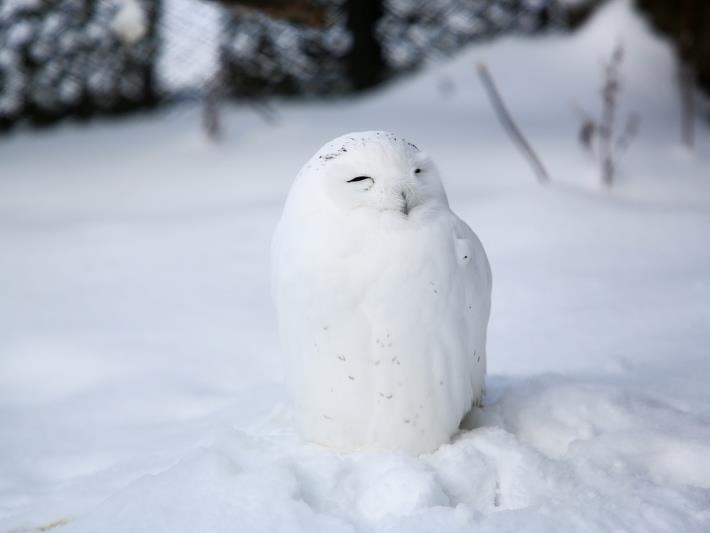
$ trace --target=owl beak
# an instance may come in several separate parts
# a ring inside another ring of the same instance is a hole
[[[406,217],[409,213],[409,207],[407,197],[404,191],[401,194],[404,202],[401,209],[401,211]]]

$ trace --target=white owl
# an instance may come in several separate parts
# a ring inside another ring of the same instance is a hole
[[[486,334],[490,309],[491,275],[486,253],[474,232],[450,210],[444,189],[432,160],[413,144],[390,133],[373,131],[348,134],[331,141],[318,151],[300,171],[290,191],[272,243],[272,284],[282,344],[289,359],[290,380],[299,430],[306,439],[342,450],[371,449],[405,450],[416,453],[431,451],[448,441],[472,406],[482,400],[486,363]]]

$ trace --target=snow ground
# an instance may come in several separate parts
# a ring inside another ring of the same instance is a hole
[[[51,526],[66,532],[323,531],[582,531],[705,532],[710,530],[710,245],[710,133],[701,129],[694,153],[681,148],[671,52],[618,0],[578,35],[535,40],[511,39],[472,48],[453,61],[368,98],[330,104],[280,105],[280,122],[268,126],[247,109],[229,110],[225,142],[211,146],[202,137],[196,108],[180,108],[141,118],[17,134],[0,144],[0,531],[36,531]],[[377,128],[398,131],[429,151],[440,165],[454,209],[477,231],[489,252],[494,276],[487,401],[477,425],[431,455],[368,453],[343,454],[301,442],[293,430],[266,277],[269,240],[289,184],[298,168],[324,141],[345,131]],[[595,167],[577,146],[574,105],[595,108],[601,61],[620,38],[626,47],[626,99],[642,116],[641,133],[624,161],[618,186],[608,192],[598,187]],[[502,132],[474,75],[477,61],[487,62],[512,110],[549,168],[555,186],[540,188]],[[452,79],[455,92],[446,98],[439,91],[442,79]]]

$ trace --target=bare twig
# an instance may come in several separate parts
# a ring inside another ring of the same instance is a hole
[[[636,136],[638,132],[640,121],[640,117],[635,113],[631,113],[627,119],[627,121],[624,130],[617,140],[616,145],[616,149],[617,153],[621,154],[627,150],[633,140]]]
[[[682,110],[681,116],[682,126],[682,136],[683,142],[687,147],[692,149],[694,144],[694,123],[695,109],[693,79],[692,68],[681,61],[679,67],[678,78]]]
[[[601,112],[598,118],[592,116],[575,106],[581,120],[579,136],[580,142],[585,149],[594,156],[600,167],[602,182],[607,186],[611,186],[615,180],[618,161],[627,150],[638,133],[640,118],[636,113],[630,113],[626,120],[623,131],[618,132],[618,119],[622,86],[621,67],[624,55],[624,48],[620,44],[615,47],[609,60],[604,64],[603,81],[600,93],[602,102]]]
[[[618,104],[618,95],[620,90],[619,67],[623,57],[623,50],[622,46],[617,46],[613,51],[611,60],[605,66],[604,84],[602,88],[602,111],[599,129],[599,144],[602,173],[602,181],[609,186],[613,183],[615,170],[614,145],[613,140],[616,112]]]
[[[279,120],[279,115],[275,107],[270,104],[268,100],[262,99],[248,99],[247,102],[256,113],[268,124],[276,124]]]
[[[578,139],[583,148],[589,152],[592,156],[596,158],[595,151],[595,142],[598,131],[597,130],[597,121],[588,113],[583,109],[577,105],[573,105],[573,110],[578,116],[581,124],[578,134]]]
[[[697,6],[695,0],[684,0],[681,7],[682,11],[680,19],[679,51],[678,66],[678,81],[680,92],[681,106],[682,138],[685,145],[692,150],[694,143],[694,122],[695,110],[693,70],[691,66],[691,59],[693,55],[693,50],[696,45],[693,24],[697,10]]]
[[[223,82],[222,70],[220,67],[207,84],[203,109],[203,127],[207,136],[210,141],[215,142],[221,139],[223,131],[220,114],[222,106],[224,85]]]
[[[530,164],[538,180],[541,184],[545,184],[549,182],[549,176],[546,171],[540,160],[515,123],[506,107],[486,66],[481,63],[477,68],[479,76],[488,96],[494,110],[498,118],[506,132]]]
[[[635,129],[638,124],[636,120],[630,117],[625,131],[615,144],[614,138],[616,134],[617,117],[619,105],[620,94],[622,86],[621,75],[621,66],[624,55],[623,45],[619,44],[614,49],[609,61],[604,67],[604,82],[601,90],[602,100],[602,112],[598,127],[599,143],[599,153],[603,183],[609,186],[613,184],[616,172],[617,154],[617,147],[622,146],[626,148],[631,138],[635,133]],[[627,131],[630,135],[626,135]]]

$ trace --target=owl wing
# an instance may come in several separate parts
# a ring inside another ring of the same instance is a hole
[[[464,221],[452,213],[454,221],[453,228],[453,234],[458,263],[462,266],[466,280],[465,285],[472,293],[472,299],[478,307],[481,317],[487,326],[490,313],[492,282],[492,276],[490,264],[487,255],[479,238]]]
[[[486,340],[491,304],[492,277],[490,265],[487,255],[479,238],[465,222],[452,213],[453,221],[453,234],[454,246],[464,300],[463,316],[465,317],[465,343],[471,379],[472,403],[477,403],[481,401],[483,393],[486,368]]]

